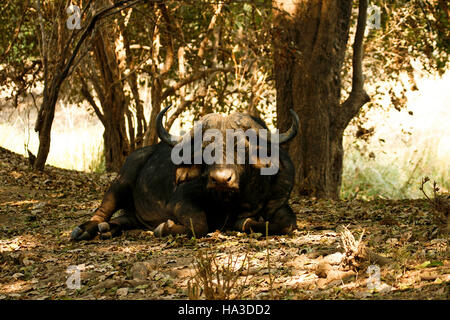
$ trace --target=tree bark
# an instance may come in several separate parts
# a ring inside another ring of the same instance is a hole
[[[152,79],[151,98],[151,103],[152,107],[150,115],[149,124],[146,131],[144,135],[144,145],[146,146],[156,144],[158,141],[158,137],[155,124],[157,116],[161,109],[161,104],[163,100],[161,97],[162,93],[161,82],[159,79]]]
[[[33,164],[33,168],[41,171],[44,169],[47,158],[50,150],[51,138],[51,130],[55,113],[55,109],[59,93],[59,85],[57,84],[60,80],[60,76],[56,76],[52,79],[52,83],[48,89],[44,90],[43,99],[41,107],[39,111],[38,117],[35,129],[38,133],[39,141],[39,146],[37,155],[35,160]]]
[[[81,47],[86,39],[93,31],[97,21],[108,15],[116,13],[142,1],[143,0],[125,1],[119,1],[108,7],[102,9],[95,14],[81,33],[77,41],[73,33],[67,38],[67,29],[65,26],[65,11],[64,6],[58,6],[60,10],[55,18],[55,22],[51,27],[56,29],[56,37],[49,38],[45,31],[45,25],[41,9],[40,1],[36,0],[36,4],[41,32],[41,51],[44,73],[44,86],[43,101],[40,107],[34,130],[39,133],[39,146],[38,153],[32,167],[37,170],[43,170],[50,150],[51,130],[60,89],[63,82],[68,76],[73,68],[77,56]],[[50,66],[49,57],[57,62]]]
[[[274,71],[277,94],[277,112],[280,131],[286,130],[292,124],[288,109],[294,109],[300,117],[300,129],[298,135],[286,146],[295,165],[296,175],[294,193],[322,198],[338,198],[341,182],[343,159],[343,133],[348,123],[369,98],[362,88],[362,76],[353,96],[362,98],[341,105],[341,70],[345,56],[350,27],[352,0],[300,0],[295,2],[280,0],[274,0],[273,40],[274,50]],[[359,10],[366,12],[367,0],[362,0],[366,6]],[[360,24],[358,20],[358,28],[365,27],[365,20]],[[362,50],[360,56],[356,57],[362,61]],[[356,68],[358,73],[361,69]]]
[[[132,114],[130,110],[127,111],[127,116],[129,123],[130,152],[143,146],[144,134],[147,128],[147,126],[144,114],[144,107],[142,102],[140,98],[138,82],[138,77],[136,72],[132,71],[126,79],[131,89],[133,97],[135,103],[136,115],[136,125],[132,127]],[[133,55],[132,55],[130,46],[131,46],[128,32],[127,27],[128,22],[126,22],[123,18],[119,20],[119,26],[121,34],[122,34],[127,66],[129,70],[133,70],[136,66],[133,60]],[[134,127],[136,127],[136,133],[134,133]],[[129,14],[131,14],[131,9]]]
[[[104,150],[106,171],[119,171],[123,164],[125,159],[129,152],[129,141],[127,136],[125,120],[125,113],[128,107],[127,99],[124,93],[123,83],[120,79],[122,74],[119,68],[119,63],[114,48],[114,42],[116,34],[111,30],[107,32],[104,28],[100,28],[97,37],[94,42],[94,55],[100,71],[102,83],[103,98],[100,102],[103,110],[104,126],[105,130],[103,135],[104,141]]]

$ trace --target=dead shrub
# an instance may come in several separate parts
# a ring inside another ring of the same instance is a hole
[[[356,240],[352,233],[348,229],[347,227],[343,226],[341,230],[340,235],[341,246],[344,250],[344,256],[342,262],[342,266],[348,269],[355,270],[365,270],[368,265],[372,264],[381,265],[379,266],[385,265],[391,262],[388,258],[379,255],[375,253],[366,247],[362,240],[364,233],[364,229],[358,240]]]
[[[188,282],[188,298],[194,300],[200,299],[202,295],[209,300],[224,300],[241,299],[247,279],[249,267],[248,253],[246,253],[241,263],[239,257],[235,257],[230,253],[225,261],[222,263],[216,253],[206,249],[197,251],[195,256],[194,265],[195,273]],[[245,269],[246,271],[244,276]]]
[[[429,176],[422,179],[420,189],[427,199],[431,204],[433,208],[433,214],[432,218],[434,224],[437,228],[436,232],[434,232],[435,235],[444,234],[448,234],[450,231],[449,219],[450,207],[450,195],[438,194],[440,189],[435,181],[433,181],[433,187],[432,185],[433,194],[433,198],[430,198],[424,190],[424,187],[430,180]]]

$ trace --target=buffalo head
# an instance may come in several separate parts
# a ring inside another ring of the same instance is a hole
[[[183,136],[175,136],[166,131],[162,123],[162,118],[170,106],[160,112],[156,119],[156,127],[160,140],[172,147],[172,160],[177,166],[175,179],[177,184],[199,178],[204,179],[206,189],[217,194],[223,194],[238,193],[249,180],[260,174],[259,170],[276,165],[278,160],[274,155],[278,155],[278,146],[289,141],[297,134],[299,123],[298,115],[292,110],[290,110],[293,119],[291,127],[286,132],[281,134],[269,132],[267,126],[261,119],[242,113],[235,113],[225,116],[218,114],[209,114],[201,118],[190,131]]]

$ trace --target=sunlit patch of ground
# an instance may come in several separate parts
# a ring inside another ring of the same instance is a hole
[[[448,236],[436,234],[436,228],[432,223],[430,206],[425,200],[327,201],[292,199],[292,206],[297,215],[299,229],[289,235],[266,237],[260,234],[249,235],[237,232],[215,232],[202,239],[191,239],[184,237],[155,238],[151,231],[131,230],[114,239],[76,242],[69,241],[69,234],[74,227],[89,219],[113,177],[108,175],[91,174],[48,167],[44,173],[35,173],[28,168],[26,159],[0,148],[0,182],[9,192],[1,192],[0,218],[7,217],[0,226],[0,299],[187,299],[189,295],[188,285],[192,286],[198,254],[208,252],[215,257],[217,265],[226,267],[231,257],[235,274],[244,262],[244,269],[239,272],[235,289],[240,299],[449,299],[450,263],[448,256]],[[343,253],[339,229],[346,225],[357,239],[364,231],[363,242],[376,253],[391,259],[391,263],[380,268],[378,285],[373,289],[368,288],[369,276],[367,269],[370,262],[358,269],[346,271],[338,264]],[[71,268],[79,269],[80,289],[73,288]],[[336,279],[320,269],[325,260],[327,266],[343,277]],[[13,167],[20,175],[9,175]]]
[[[400,112],[391,107],[389,100],[378,101],[387,111],[374,109],[367,112],[368,121],[363,125],[367,129],[374,127],[375,131],[368,143],[354,139],[355,127],[347,128],[345,141],[346,154],[344,165],[342,196],[349,199],[356,198],[366,199],[383,198],[393,199],[412,198],[422,198],[423,195],[419,189],[421,179],[426,176],[437,182],[442,191],[448,191],[450,187],[450,129],[450,90],[450,71],[441,77],[426,77],[417,79],[418,91],[407,91],[408,105]]]
[[[35,248],[41,246],[41,245],[38,239],[29,235],[23,235],[25,236],[20,236],[8,239],[0,239],[0,252],[11,252],[19,250],[27,250]]]
[[[132,230],[115,239],[75,243],[67,241],[72,228],[89,219],[114,175],[94,174],[48,167],[43,174],[30,171],[26,159],[0,148],[0,299],[185,299],[189,296],[187,286],[194,272],[195,254],[203,249],[216,253],[219,264],[225,264],[230,254],[240,261],[247,255],[250,267],[240,278],[243,287],[242,299],[448,299],[450,270],[448,236],[438,234],[431,218],[433,208],[424,200],[387,201],[379,198],[421,197],[418,185],[422,176],[427,175],[436,180],[444,191],[449,189],[450,137],[449,72],[443,78],[418,81],[419,91],[410,93],[408,110],[414,113],[392,111],[385,113],[377,111],[369,118],[377,128],[366,153],[374,152],[374,158],[363,157],[347,152],[344,175],[344,189],[347,193],[346,199],[359,199],[341,202],[292,199],[292,207],[297,214],[299,230],[290,235],[265,238],[261,235],[247,235],[234,232],[216,233],[202,239],[188,239],[184,237],[155,238],[151,231]],[[94,160],[99,157],[103,129],[97,121],[81,109],[60,104],[55,121],[49,163],[66,168],[90,171]],[[318,275],[317,268],[322,259],[342,251],[338,229],[346,225],[357,237],[364,231],[363,241],[375,252],[391,259],[392,263],[380,268],[380,288],[368,289],[369,276],[365,268],[343,279],[333,280]],[[0,145],[23,154],[26,142],[34,153],[37,149],[37,137],[33,131],[34,117],[19,110],[0,124]],[[69,266],[79,266],[81,279],[81,289],[70,289],[67,284]],[[378,199],[367,202],[360,199]]]

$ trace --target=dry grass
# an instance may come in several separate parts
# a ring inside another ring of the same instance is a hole
[[[391,199],[418,198],[424,198],[419,188],[422,177],[428,176],[437,181],[443,191],[447,193],[450,189],[450,165],[450,125],[450,93],[447,89],[450,85],[450,72],[447,72],[441,80],[423,79],[417,82],[420,91],[408,92],[408,107],[403,111],[399,112],[393,109],[389,111],[373,110],[367,113],[368,120],[365,124],[366,128],[375,127],[375,133],[366,143],[355,138],[355,128],[351,127],[347,128],[344,140],[345,153],[342,191],[341,196],[345,199],[358,199],[369,200],[379,198]]]
[[[450,198],[448,194],[446,195],[438,193],[440,189],[434,180],[432,188],[433,193],[433,197],[429,197],[425,190],[425,185],[431,180],[427,177],[422,179],[422,180],[420,189],[427,199],[431,204],[433,208],[433,221],[437,228],[437,232],[440,234],[448,234],[450,231],[449,219],[450,217]]]
[[[225,261],[221,261],[216,252],[206,249],[197,251],[194,264],[195,272],[188,284],[188,295],[189,299],[194,300],[200,299],[202,295],[209,300],[221,300],[240,299],[244,290],[248,275],[249,263],[247,253],[242,257],[235,257],[230,253]],[[247,271],[244,276],[245,269]]]
[[[103,127],[98,121],[87,113],[87,111],[80,107],[59,103],[56,111],[55,120],[52,129],[51,146],[47,164],[63,168],[90,172],[95,171],[99,166],[95,164],[101,156]],[[34,132],[34,120],[36,116],[35,110],[28,111],[23,107],[16,109],[3,109],[0,113],[0,118],[5,120],[0,122],[0,145],[10,150],[23,155],[27,155],[27,149],[36,154],[39,143],[37,133]]]
[[[373,264],[380,265],[382,266],[390,263],[390,260],[371,251],[362,240],[365,232],[365,230],[363,230],[358,240],[356,240],[351,232],[346,226],[341,227],[340,236],[341,247],[342,247],[344,251],[344,255],[342,265],[347,268],[357,270],[367,269],[368,265]]]
[[[246,263],[234,289],[242,291],[232,291],[230,295],[245,299],[271,299],[269,273],[273,276],[273,295],[276,299],[448,299],[448,284],[450,280],[448,254],[448,239],[444,237],[436,238],[433,234],[432,209],[427,200],[376,201],[338,201],[302,199],[293,199],[292,206],[297,215],[299,228],[290,235],[269,237],[268,241],[261,235],[248,235],[238,232],[216,232],[196,241],[186,236],[159,238],[144,230],[129,230],[117,238],[74,243],[67,240],[74,227],[86,221],[97,206],[111,179],[100,178],[95,174],[80,173],[49,167],[47,173],[31,172],[27,166],[27,160],[0,148],[0,175],[3,186],[0,196],[0,232],[3,236],[0,240],[0,299],[79,299],[83,300],[122,299],[132,300],[145,299],[188,299],[187,282],[193,289],[195,282],[190,278],[195,272],[193,255],[200,248],[208,248],[210,257],[215,257],[216,266],[225,270],[231,253],[235,262],[234,273],[225,272],[232,284],[247,252],[250,259],[248,271]],[[349,223],[348,230],[359,240],[361,232],[365,230],[362,240],[367,248],[392,259],[393,263],[380,267],[379,273],[380,287],[375,290],[369,289],[366,269],[360,268],[358,272],[345,271],[340,267],[341,258],[339,226]],[[80,290],[67,289],[67,267],[71,265],[85,265]],[[216,278],[214,262],[201,264],[209,271],[210,287],[214,288]],[[133,272],[133,268],[147,262],[151,264],[142,277]],[[206,298],[199,284],[196,297]],[[267,249],[270,249],[270,268],[268,268]]]

